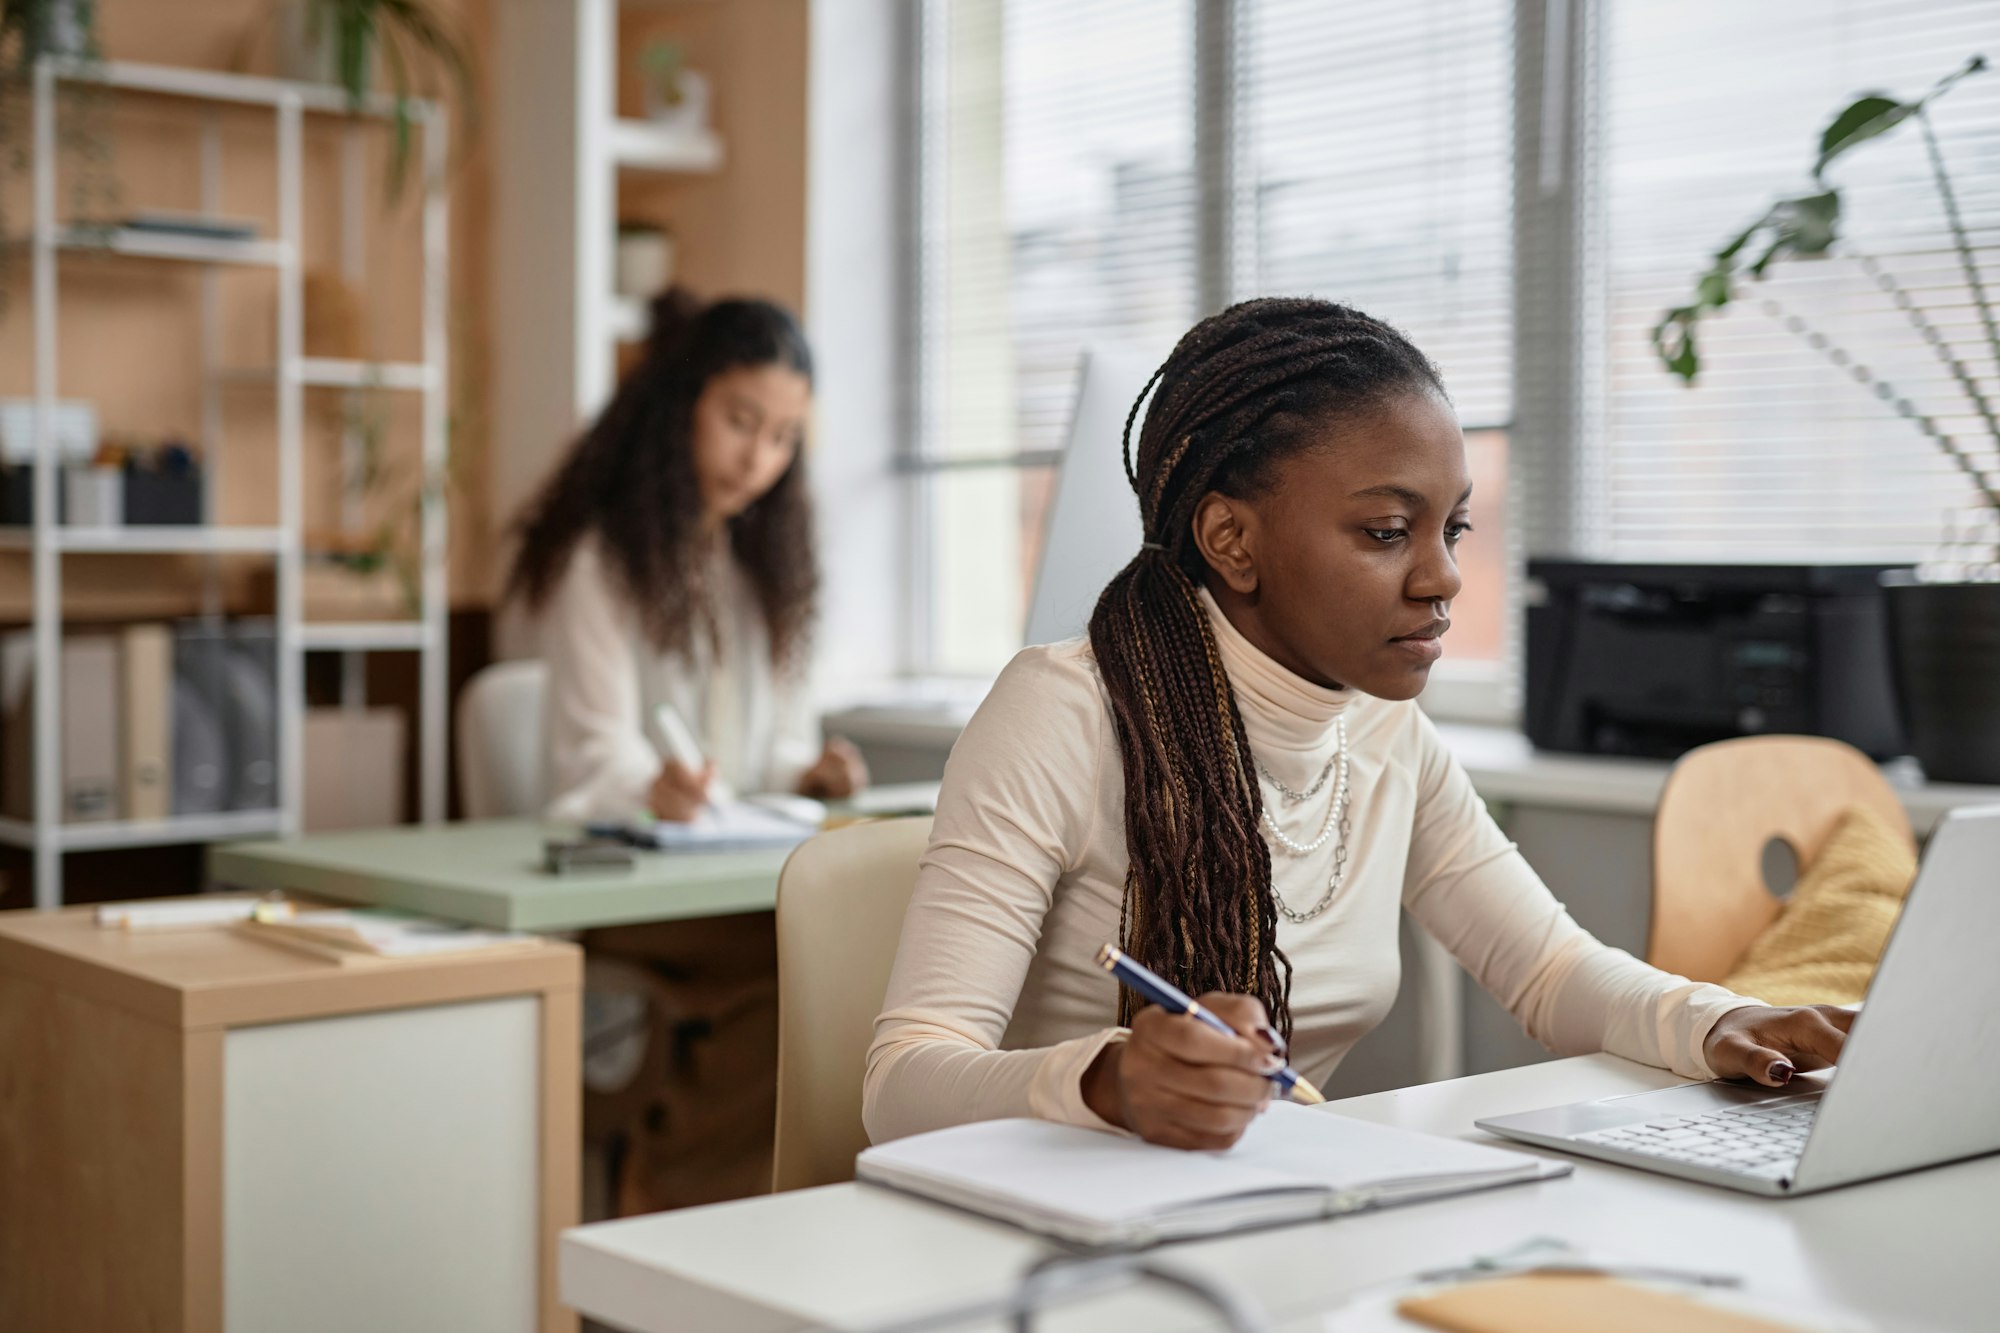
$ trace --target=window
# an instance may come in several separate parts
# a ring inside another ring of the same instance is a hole
[[[1078,352],[1099,338],[1167,345],[1195,319],[1193,0],[932,0],[922,11],[918,428],[912,459],[925,489],[918,564],[929,576],[917,589],[921,670],[990,675],[1020,646],[1041,521],[1074,392]]]
[[[1468,429],[1477,489],[1477,534],[1463,549],[1468,586],[1454,638],[1459,657],[1500,658],[1504,578],[1504,480],[1511,377],[1511,0],[1417,0],[1391,7],[1332,6],[1307,0],[1248,0],[1198,7],[1194,0],[931,0],[921,8],[916,371],[918,410],[906,462],[920,488],[912,614],[918,671],[990,675],[1018,647],[1044,507],[1074,392],[1079,352],[1098,339],[1164,350],[1213,304],[1263,293],[1312,294],[1344,301],[1398,324],[1439,362]]]
[[[1996,369],[1955,257],[1919,130],[1910,124],[1836,162],[1828,176],[1843,189],[1843,242],[1834,258],[1781,264],[1701,331],[1702,370],[1692,389],[1665,372],[1649,345],[1649,330],[1665,308],[1686,303],[1708,255],[1779,196],[1804,190],[1820,134],[1836,110],[1870,89],[1911,98],[1979,52],[2000,55],[2000,8],[1985,0],[1852,0],[1746,5],[1720,0],[1687,0],[1675,5],[1604,5],[1591,193],[1594,241],[1585,245],[1587,354],[1595,359],[1596,384],[1580,450],[1579,549],[1617,559],[1911,561],[1928,557],[1951,527],[1964,533],[1972,493],[1939,450],[1808,339],[1821,334],[1998,466],[1969,402],[1858,256],[1874,256],[1950,340],[1991,393]],[[2000,72],[1968,77],[1934,107],[1936,131],[1989,284],[2000,256]]]
[[[1507,571],[1505,480],[1512,383],[1512,0],[1411,0],[1392,6],[1329,5],[1320,0],[1244,0],[1236,6],[1234,295],[1307,294],[1338,300],[1397,325],[1438,364],[1467,433],[1475,528],[1459,548],[1464,590],[1453,610],[1454,626],[1439,675],[1494,666],[1503,657]]]

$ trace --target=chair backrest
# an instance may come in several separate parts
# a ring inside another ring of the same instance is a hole
[[[467,819],[484,819],[539,815],[544,803],[543,761],[544,743],[542,722],[547,679],[547,666],[537,659],[496,663],[480,670],[466,685],[457,708],[457,757],[462,805]]]
[[[780,1017],[773,1188],[778,1191],[852,1180],[855,1155],[869,1145],[862,1121],[862,1090],[865,1059],[897,950],[904,915],[930,834],[931,817],[923,816],[858,824],[813,837],[791,854],[779,878],[776,909]]]
[[[1870,759],[1844,742],[1807,736],[1758,736],[1718,742],[1687,752],[1671,770],[1658,805],[1653,828],[1653,900],[1646,961],[1697,981],[1720,982],[1777,914],[1781,904],[1764,882],[1763,853],[1774,837],[1787,844],[1802,867],[1817,854],[1844,809],[1867,806],[1907,835],[1909,821],[1897,796]]]

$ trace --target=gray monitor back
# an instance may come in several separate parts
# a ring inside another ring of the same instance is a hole
[[[1045,525],[1043,543],[1027,619],[1025,643],[1048,643],[1082,635],[1104,585],[1138,553],[1142,535],[1138,504],[1123,470],[1121,439],[1128,412],[1160,360],[1131,347],[1107,346],[1086,349],[1068,440]]]

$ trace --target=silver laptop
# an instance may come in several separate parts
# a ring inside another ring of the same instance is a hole
[[[1784,1091],[1726,1082],[1699,1083],[1480,1120],[1478,1127],[1515,1140],[1760,1194],[1800,1194],[2000,1151],[2000,973],[1990,954],[2000,935],[2000,805],[1954,810],[1937,825],[1917,877],[1834,1072],[1799,1075]]]

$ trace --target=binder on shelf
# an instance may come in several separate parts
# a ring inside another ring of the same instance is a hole
[[[175,816],[215,814],[230,809],[229,771],[230,757],[224,722],[226,631],[220,619],[200,619],[178,622],[173,629],[173,678],[170,728],[173,739],[170,808]]]
[[[93,822],[119,818],[123,781],[119,750],[119,645],[116,637],[107,633],[67,637],[62,644],[61,727],[61,763],[62,818],[66,822]]]
[[[65,636],[60,649],[62,680],[58,742],[60,803],[56,818],[62,822],[96,822],[121,818],[124,785],[122,764],[120,642],[115,634],[95,633]],[[9,633],[0,643],[0,786],[0,814],[25,821],[34,819],[34,725],[35,697],[33,632],[25,630]]]
[[[275,623],[267,619],[231,621],[225,663],[226,704],[224,714],[224,731],[230,746],[231,774],[229,810],[267,810],[278,806],[278,716],[276,692],[277,656]]]
[[[171,813],[171,736],[172,638],[165,624],[139,624],[126,627],[122,635],[122,695],[124,803],[125,817],[134,820],[164,819]]]
[[[214,617],[182,621],[174,628],[174,674],[171,729],[173,738],[172,809],[177,816],[275,808],[278,804],[278,714],[276,696],[277,652],[275,626],[269,619],[226,621]]]
[[[0,813],[11,819],[26,821],[33,819],[34,756],[33,745],[33,631],[22,630],[6,634],[0,641]]]

